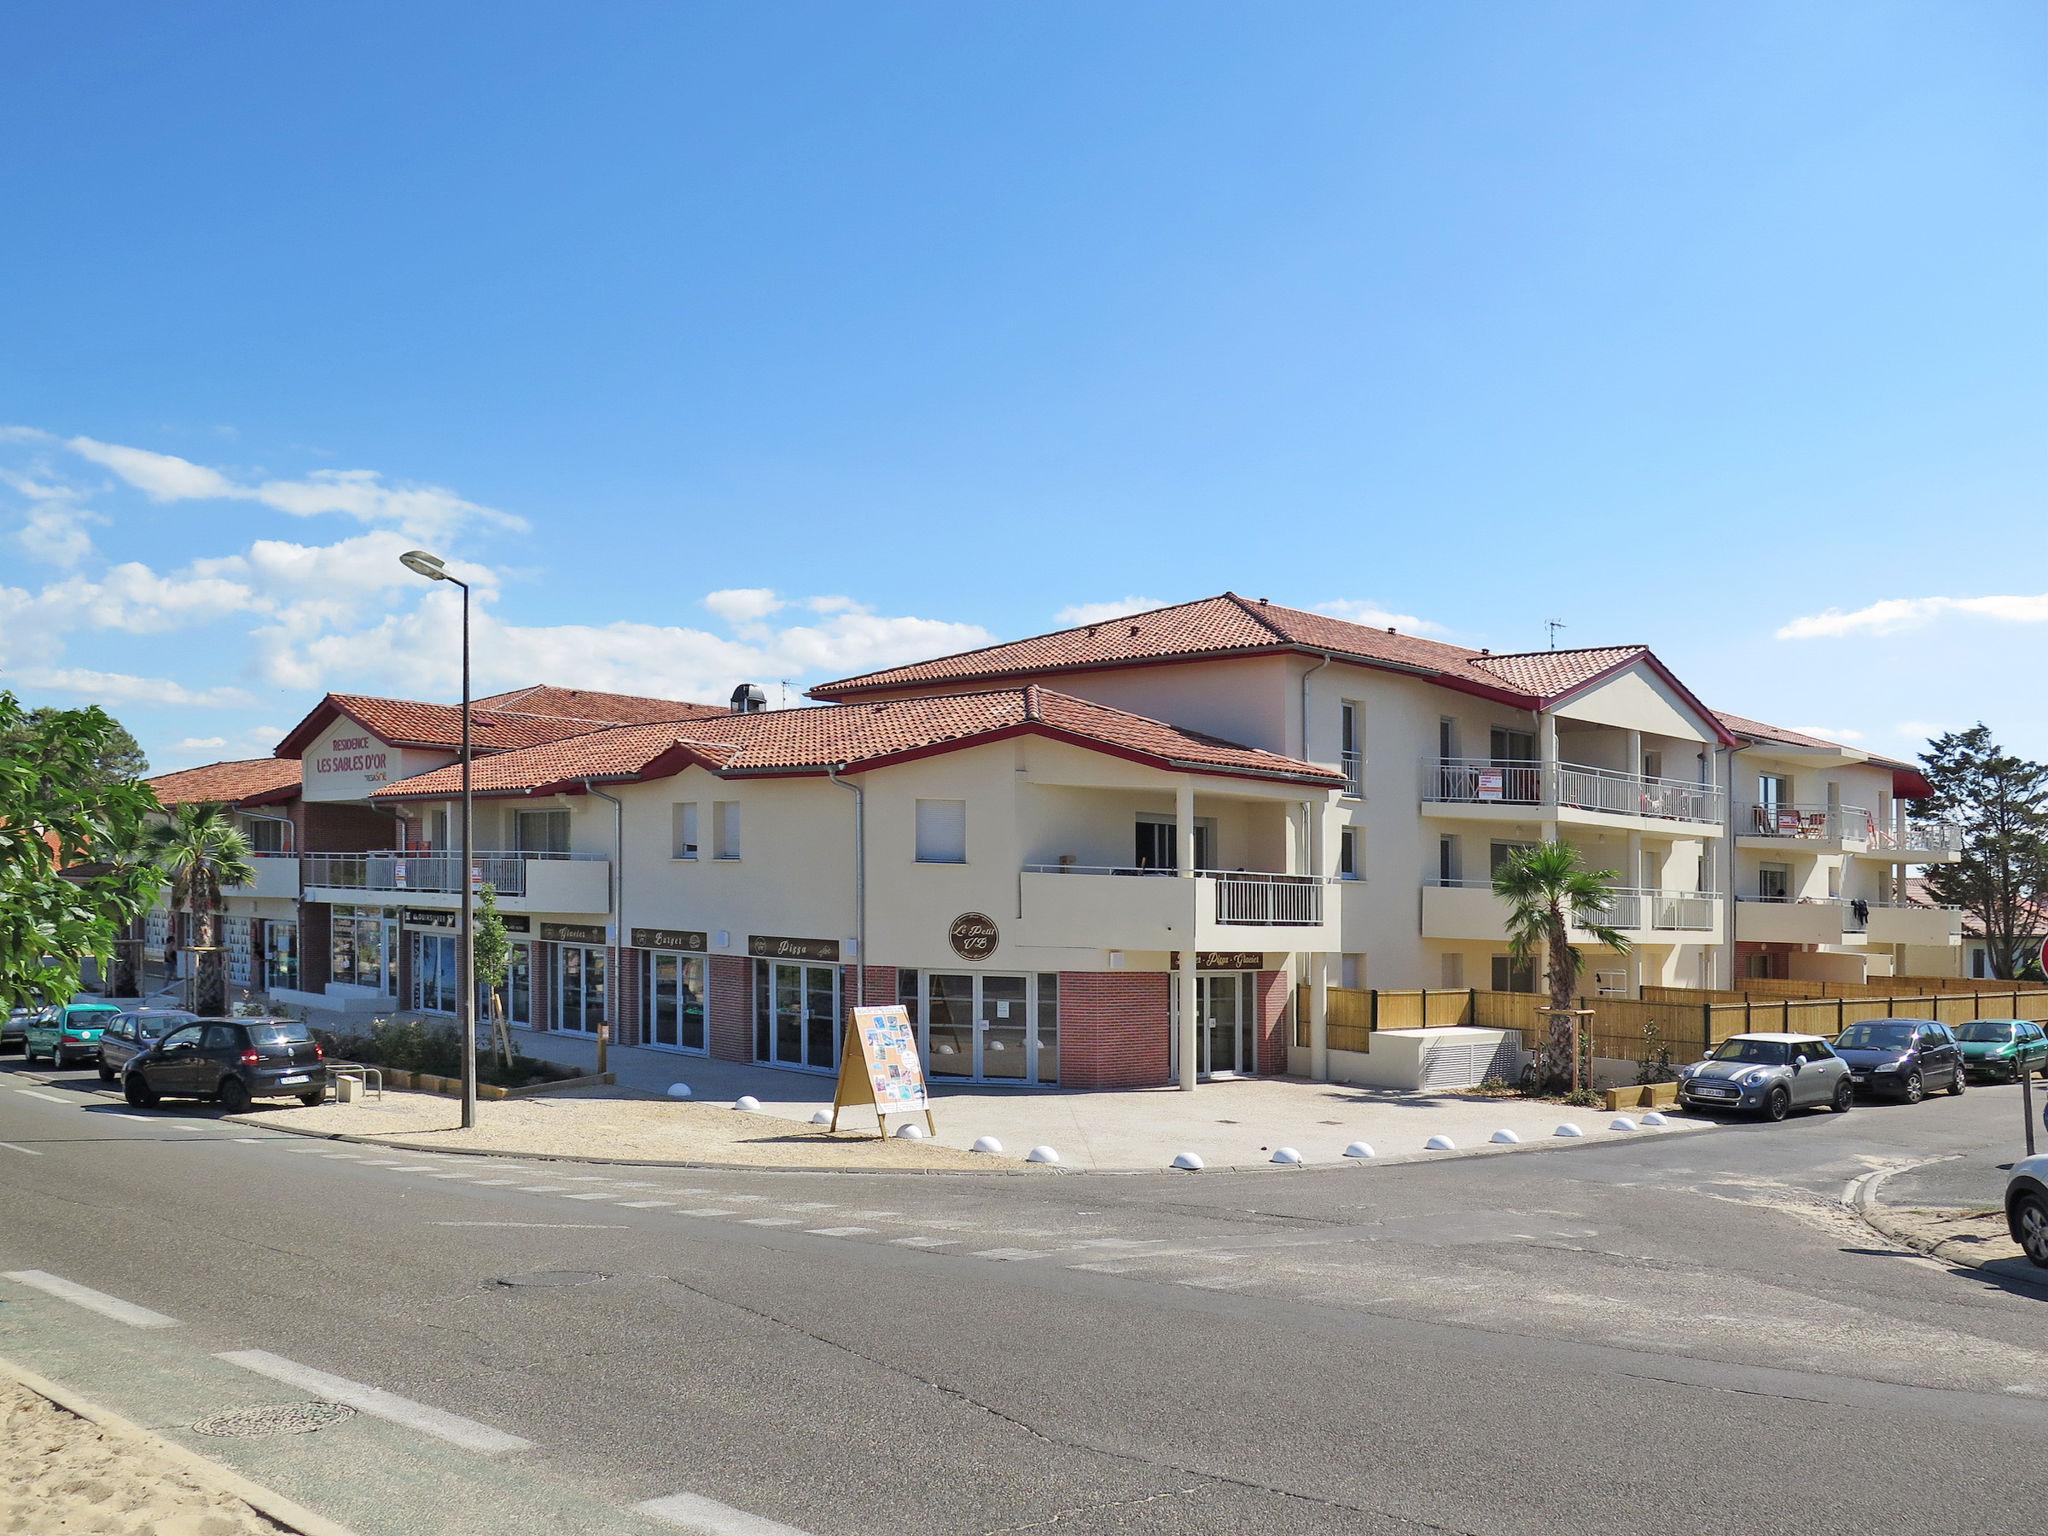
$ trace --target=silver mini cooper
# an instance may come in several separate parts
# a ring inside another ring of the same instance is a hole
[[[1678,1097],[1683,1106],[1703,1110],[1741,1110],[1781,1121],[1793,1108],[1826,1106],[1847,1113],[1855,1099],[1849,1067],[1822,1036],[1787,1033],[1752,1033],[1730,1037],[1699,1061],[1679,1068]]]

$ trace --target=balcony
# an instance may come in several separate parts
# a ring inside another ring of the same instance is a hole
[[[300,894],[300,868],[298,855],[289,853],[257,852],[251,855],[256,877],[251,884],[223,887],[223,894],[232,897],[295,900]]]
[[[1668,830],[1673,823],[1683,824],[1687,835],[1715,835],[1723,818],[1723,796],[1715,786],[1571,763],[1546,764],[1533,761],[1430,757],[1422,762],[1422,796],[1424,813],[1529,820],[1531,812],[1583,823],[1590,818],[1622,818],[1654,830]]]
[[[1877,826],[1864,847],[1858,851],[1867,857],[1897,863],[1922,863],[1955,862],[1961,858],[1962,836],[1960,828],[1950,823],[1929,821],[1909,824],[1902,834],[1896,827]]]
[[[1869,846],[1879,833],[1878,821],[1867,808],[1852,806],[1780,802],[1748,804],[1737,820],[1738,845],[1748,848],[1780,848],[1792,843],[1802,845],[1805,852],[1860,850]]]
[[[1333,948],[1343,882],[1323,877],[1244,871],[1200,871],[1186,880],[1167,870],[1067,864],[1030,864],[1020,871],[1021,914],[1030,943],[1047,946],[1152,951],[1191,947],[1288,951]]]
[[[1870,904],[1868,911],[1868,938],[1872,943],[1941,947],[1959,946],[1962,940],[1962,909],[1909,903],[1895,904]]]
[[[386,850],[360,853],[321,853],[304,855],[304,886],[321,894],[317,899],[333,901],[399,900],[426,896],[425,906],[448,905],[461,892],[462,864],[460,855],[441,851]],[[610,909],[610,861],[599,855],[494,850],[477,852],[472,861],[478,884],[492,884],[499,900],[511,910],[532,912],[605,913]]]
[[[1863,944],[1868,928],[1869,904],[1838,898],[1805,898],[1742,896],[1738,898],[1735,938],[1739,941],[1834,945]]]
[[[1344,794],[1351,798],[1362,798],[1364,794],[1364,757],[1360,753],[1346,752],[1341,755],[1345,786]]]
[[[1659,943],[1685,942],[1689,936],[1717,943],[1721,922],[1720,897],[1712,893],[1614,887],[1606,922],[1638,942]],[[1429,939],[1500,942],[1506,936],[1508,904],[1494,893],[1490,880],[1459,880],[1425,885],[1422,892],[1422,936]],[[1571,930],[1575,943],[1590,939],[1590,932],[1575,927]]]

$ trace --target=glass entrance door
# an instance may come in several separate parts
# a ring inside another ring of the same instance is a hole
[[[988,976],[980,977],[980,1004],[976,1015],[981,1049],[980,1075],[990,1080],[1025,1081],[1030,1074],[1029,1045],[1031,1026],[1028,1010],[1028,982],[1024,976]]]
[[[1253,1034],[1256,1016],[1256,991],[1254,974],[1238,972],[1200,972],[1196,978],[1196,1026],[1197,1072],[1201,1076],[1249,1074],[1257,1069]],[[1177,975],[1172,986],[1175,1049],[1178,1050],[1181,989]]]
[[[755,961],[755,1059],[776,1066],[829,1071],[837,1067],[841,1024],[839,1014],[839,974],[837,966],[761,959]]]
[[[429,932],[414,932],[412,936],[412,1005],[417,1011],[451,1014],[455,1011],[457,992],[457,941],[454,935]]]
[[[1057,1082],[1057,984],[1056,977],[933,972],[924,975],[920,1048],[926,1072],[934,1080],[978,1080],[1001,1083]]]
[[[601,948],[560,944],[556,950],[556,1028],[569,1033],[595,1034],[597,1025],[607,1017],[607,985],[606,952]]]
[[[706,1051],[704,992],[705,962],[702,957],[658,952],[647,954],[647,1043],[652,1046],[701,1054]]]

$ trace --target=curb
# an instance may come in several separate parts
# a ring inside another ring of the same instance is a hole
[[[1966,1251],[1946,1252],[1956,1244],[1954,1239],[1931,1241],[1909,1230],[1890,1216],[1889,1209],[1877,1196],[1877,1191],[1894,1169],[1866,1176],[1860,1183],[1850,1207],[1865,1224],[1889,1240],[1942,1264],[1961,1269],[1986,1270],[1996,1261]],[[2010,1273],[1999,1271],[1997,1277],[2000,1281],[2020,1284],[2048,1293],[2048,1270],[2039,1279],[2024,1271]]]
[[[226,1467],[138,1425],[9,1360],[0,1357],[0,1374],[12,1379],[32,1393],[118,1437],[133,1439],[168,1460],[208,1490],[238,1499],[269,1520],[303,1536],[356,1536],[352,1529],[316,1513]]]

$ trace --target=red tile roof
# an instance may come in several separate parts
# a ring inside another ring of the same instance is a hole
[[[1367,665],[1418,674],[1442,685],[1534,709],[1550,703],[1641,657],[1690,701],[1692,697],[1647,648],[1638,645],[1498,655],[1227,593],[1222,595],[819,685],[809,691],[813,698],[841,701],[880,691],[980,682],[1173,661],[1272,653],[1330,654]],[[1704,724],[1717,728],[1711,712],[1696,704]]]
[[[1719,720],[1734,735],[1756,741],[1763,741],[1850,754],[1860,756],[1858,750],[1840,743],[1774,726],[1723,711],[1715,711]]]
[[[301,783],[300,761],[272,757],[220,762],[156,776],[147,780],[165,806],[192,803],[232,805],[293,798]]]
[[[520,794],[570,787],[583,778],[625,780],[660,777],[695,762],[729,778],[751,774],[818,773],[841,764],[856,772],[915,756],[1019,734],[1038,734],[1149,763],[1164,769],[1285,780],[1328,787],[1342,782],[1341,776],[1322,768],[1034,686],[1000,690],[723,716],[688,722],[619,727],[496,756],[473,765],[473,793]],[[379,799],[442,798],[459,791],[459,770],[451,766],[385,786],[372,795]]]
[[[471,702],[472,748],[477,754],[510,750],[574,736],[621,723],[691,720],[730,713],[719,706],[539,685]],[[330,693],[278,744],[277,756],[298,756],[332,718],[344,714],[390,745],[455,750],[461,740],[461,709],[457,706],[372,696]]]
[[[541,715],[611,724],[633,724],[707,717],[730,713],[726,705],[692,703],[666,699],[546,685],[536,685],[474,700],[472,708]]]

